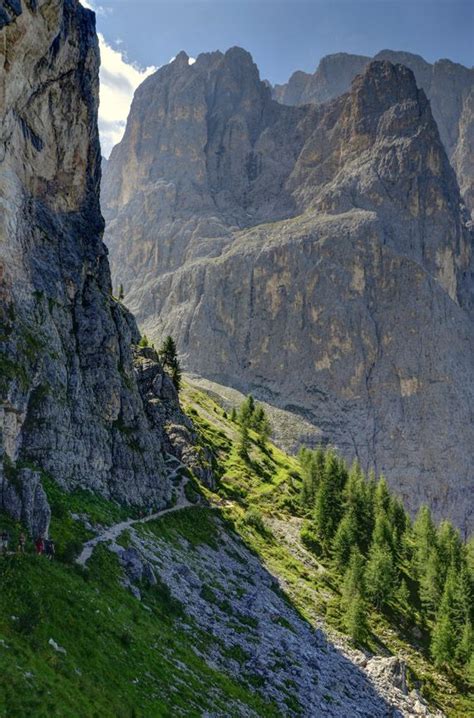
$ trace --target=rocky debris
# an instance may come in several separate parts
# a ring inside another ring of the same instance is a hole
[[[383,50],[372,58],[401,64],[411,69],[415,76],[418,87],[422,88],[430,101],[434,117],[448,156],[455,170],[463,198],[472,213],[474,211],[474,162],[472,150],[472,141],[474,130],[474,70],[444,58],[432,64],[428,63],[421,56],[406,52]],[[371,59],[370,57],[338,53],[322,58],[314,74],[296,71],[287,83],[273,87],[273,97],[284,104],[293,105],[300,105],[311,103],[319,104],[335,98],[348,91],[354,78],[363,71]]]
[[[55,641],[53,640],[55,639],[50,638],[48,642],[48,643],[55,651],[64,655],[67,655],[67,651]]]
[[[87,488],[121,503],[164,506],[172,496],[163,454],[173,451],[173,433],[166,434],[165,422],[181,428],[178,453],[184,462],[189,455],[197,468],[198,456],[188,444],[194,441],[192,427],[180,410],[178,398],[156,357],[134,349],[140,338],[134,319],[121,303],[113,298],[99,203],[101,164],[97,122],[99,54],[94,15],[75,0],[40,0],[36,2],[1,0],[0,21],[3,25],[0,86],[0,205],[0,457],[1,507],[26,521],[31,531],[46,531],[49,518],[46,499],[37,481],[44,471],[65,489]],[[149,387],[144,375],[154,377]],[[25,465],[37,470],[23,471]]]
[[[229,535],[216,517],[217,535],[211,546],[204,544],[192,545],[183,539],[171,542],[155,538],[151,532],[131,530],[130,535],[131,546],[120,560],[136,566],[151,565],[155,574],[168,586],[174,598],[181,602],[188,616],[183,627],[190,621],[209,638],[204,655],[209,664],[252,684],[269,699],[275,701],[285,716],[299,715],[294,704],[295,700],[300,704],[302,715],[311,716],[320,714],[342,718],[358,715],[376,717],[424,715],[442,717],[441,713],[432,711],[413,693],[407,694],[404,662],[394,657],[368,656],[328,639],[324,631],[309,624],[282,597],[274,577],[268,573],[254,554],[250,553],[235,535]],[[127,568],[126,582],[131,590],[137,590]],[[141,569],[137,568],[133,573],[140,580]]]
[[[349,92],[325,104],[290,107],[273,102],[248,53],[235,47],[226,53],[202,54],[192,66],[182,56],[147,79],[136,92],[124,138],[113,151],[104,176],[103,191],[106,236],[116,281],[124,284],[127,300],[148,335],[159,339],[170,332],[176,339],[184,368],[216,386],[229,386],[296,416],[299,442],[334,444],[349,460],[357,458],[365,468],[383,472],[412,511],[427,502],[437,517],[450,517],[463,531],[472,528],[473,515],[464,498],[472,490],[474,433],[471,417],[474,381],[473,273],[472,238],[458,188],[427,99],[408,67],[383,60],[370,63],[354,81]]]

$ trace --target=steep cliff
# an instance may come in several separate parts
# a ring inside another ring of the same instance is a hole
[[[176,337],[187,369],[208,379],[246,391],[251,390],[274,405],[291,410],[319,428],[322,439],[336,444],[346,455],[384,472],[412,508],[427,500],[438,515],[449,515],[462,527],[473,525],[464,496],[472,488],[473,404],[472,246],[458,189],[427,100],[407,68],[384,61],[373,62],[353,83],[351,92],[325,105],[290,107],[273,102],[248,53],[235,48],[225,53],[202,54],[192,66],[184,53],[144,82],[136,93],[123,141],[113,150],[104,178],[103,198],[113,274],[126,288],[126,301],[148,333],[157,338],[170,330]]]
[[[399,63],[411,69],[414,74],[418,86],[424,90],[431,104],[433,114],[448,156],[456,172],[462,196],[471,212],[474,212],[474,109],[474,70],[444,58],[431,65],[418,55],[400,51],[383,50],[374,57],[375,60],[387,60],[394,63]],[[285,85],[276,85],[273,89],[273,96],[280,102],[290,105],[301,105],[307,103],[320,103],[335,98],[348,91],[355,76],[361,72],[370,61],[369,57],[340,53],[324,57],[320,62],[314,74],[296,71]]]
[[[110,498],[132,504],[163,504],[172,495],[164,460],[165,452],[193,452],[191,425],[180,412],[176,393],[151,350],[138,350],[139,334],[133,318],[112,296],[106,248],[102,242],[103,224],[99,205],[100,153],[97,124],[99,54],[93,14],[74,0],[45,0],[38,2],[1,2],[0,148],[0,369],[0,504],[35,532],[48,530],[49,510],[39,477],[44,471],[65,488],[90,488]]]

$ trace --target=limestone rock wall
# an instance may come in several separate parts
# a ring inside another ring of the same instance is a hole
[[[97,126],[99,53],[93,14],[74,0],[40,0],[33,2],[2,0],[0,4],[0,473],[0,503],[17,518],[24,518],[32,531],[46,530],[48,521],[47,503],[36,478],[44,471],[68,490],[87,487],[111,498],[131,504],[165,504],[171,492],[164,461],[165,452],[174,450],[169,435],[178,424],[192,446],[193,428],[181,414],[176,394],[157,361],[134,348],[140,337],[133,317],[112,297],[107,251],[102,241],[104,225],[99,206],[100,154]],[[154,374],[153,386],[143,387],[143,371]]]
[[[127,305],[134,310],[147,333],[157,338],[170,331],[176,338],[186,369],[208,379],[255,395],[316,425],[324,441],[336,444],[347,456],[383,472],[413,510],[427,501],[438,516],[449,516],[463,528],[471,527],[473,519],[465,499],[473,484],[474,427],[472,421],[474,362],[472,239],[456,181],[425,94],[407,67],[384,60],[372,62],[354,81],[350,92],[325,104],[290,107],[273,102],[248,53],[237,49],[202,56],[191,66],[184,54],[146,80],[136,93],[124,139],[112,152],[103,183],[103,202],[113,273],[125,287]]]
[[[424,90],[431,103],[432,111],[448,156],[455,170],[463,198],[471,213],[474,211],[474,152],[473,145],[474,123],[473,97],[474,89],[474,70],[444,58],[431,65],[418,55],[400,51],[383,50],[373,58],[377,60],[387,60],[393,63],[400,63],[413,71],[418,86]],[[355,76],[362,72],[371,59],[369,57],[340,53],[324,57],[313,74],[296,71],[286,84],[275,86],[272,91],[273,97],[284,104],[293,105],[302,105],[308,103],[318,104],[335,98],[348,91]]]

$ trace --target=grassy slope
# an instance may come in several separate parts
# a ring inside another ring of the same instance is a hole
[[[341,634],[342,617],[339,607],[338,580],[330,565],[321,563],[303,547],[299,539],[302,519],[298,517],[299,466],[296,459],[271,446],[269,452],[262,451],[257,444],[253,443],[249,465],[241,460],[236,449],[237,427],[225,417],[221,407],[206,394],[187,387],[183,398],[194,421],[200,428],[202,437],[218,454],[221,475],[218,494],[226,500],[222,510],[225,516],[234,522],[243,538],[263,559],[270,571],[281,578],[287,593],[298,610],[313,623],[324,617],[325,625],[339,641],[347,642]],[[435,669],[429,657],[427,636],[415,606],[410,608],[395,603],[387,614],[382,615],[374,611],[370,617],[371,636],[366,648],[378,654],[391,653],[402,656],[407,661],[410,686],[418,688],[427,700],[454,718],[474,715],[474,700],[461,676],[453,672],[449,677]],[[259,508],[268,531],[262,534],[246,525],[245,517],[249,507]]]
[[[96,549],[86,573],[69,562],[77,547],[91,534],[71,518],[69,510],[88,515],[93,523],[108,524],[123,519],[124,510],[83,492],[67,497],[50,484],[48,490],[53,507],[52,535],[57,541],[60,557],[54,563],[32,556],[0,558],[0,716],[52,716],[91,717],[197,716],[207,709],[223,715],[237,715],[242,704],[259,717],[280,715],[274,707],[264,702],[249,686],[210,668],[201,656],[209,645],[209,636],[199,635],[180,605],[171,599],[165,585],[143,590],[142,604],[118,583],[120,572],[115,558],[103,546]],[[280,577],[289,597],[300,612],[314,622],[324,615],[329,626],[336,630],[339,624],[337,585],[329,567],[320,565],[298,542],[301,519],[293,517],[299,484],[298,463],[273,446],[268,454],[253,444],[249,465],[239,459],[235,445],[236,427],[223,415],[222,409],[206,395],[186,386],[182,401],[200,429],[202,442],[210,446],[218,458],[215,468],[220,478],[216,495],[203,489],[208,498],[221,504],[221,511],[274,574]],[[414,626],[399,610],[392,619],[374,614],[371,618],[371,649],[401,652],[409,664],[411,684],[422,683],[425,694],[451,717],[470,716],[474,708],[454,685],[436,672],[427,659],[422,637],[418,649],[409,645],[404,634]],[[213,543],[211,510],[195,508],[169,516],[155,524],[162,538],[172,542],[183,536],[193,543]],[[258,507],[268,528],[262,534],[246,521],[248,507]],[[51,638],[67,650],[67,654],[58,653],[48,642]],[[9,522],[2,516],[1,525]],[[14,533],[20,528],[10,525]]]

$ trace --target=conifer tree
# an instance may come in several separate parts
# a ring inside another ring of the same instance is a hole
[[[230,420],[234,423],[238,422],[237,421],[237,412],[235,407],[233,407],[231,413]]]
[[[396,582],[396,571],[392,554],[387,548],[374,544],[370,551],[365,573],[365,578],[367,590],[367,594],[370,599],[378,609],[387,604],[393,596]]]
[[[431,645],[431,652],[436,665],[438,666],[447,665],[452,665],[455,659],[458,641],[458,637],[455,617],[456,601],[456,581],[454,567],[449,568],[440,605],[436,615],[436,619],[432,634]]]
[[[118,297],[119,301],[123,301],[124,297],[124,290],[122,282],[119,286],[119,288]]]
[[[336,565],[339,570],[343,570],[348,564],[352,551],[357,545],[357,523],[353,507],[343,516],[343,517],[338,527],[332,543],[332,551],[334,560]]]
[[[263,407],[261,404],[257,404],[250,419],[250,424],[259,436],[259,442],[264,448],[269,438],[271,433],[271,426],[267,416]]]
[[[414,553],[414,566],[415,572],[418,577],[423,574],[431,552],[436,543],[436,530],[432,519],[430,510],[426,506],[422,506],[417,515],[413,527]]]
[[[325,453],[321,446],[315,452],[303,447],[299,453],[299,457],[303,482],[302,481],[301,501],[303,508],[308,511],[313,510],[318,489],[324,474],[325,466]]]
[[[364,570],[365,562],[363,556],[357,548],[353,548],[350,557],[349,564],[345,573],[342,586],[342,596],[344,601],[349,602],[355,594],[365,595],[365,577]]]
[[[389,511],[391,500],[391,498],[385,478],[381,476],[376,486],[374,498],[374,504],[375,514],[383,512],[387,515]]]
[[[255,403],[254,399],[252,395],[248,395],[241,405],[238,418],[240,423],[245,423],[248,429],[251,425],[252,418],[255,410]]]
[[[368,633],[367,614],[367,608],[364,598],[358,593],[349,604],[346,611],[345,620],[345,628],[355,643],[363,643],[367,638]]]
[[[240,426],[239,439],[238,452],[240,457],[246,461],[249,459],[250,442],[248,424],[246,423],[241,423]]]
[[[334,536],[341,518],[343,507],[343,498],[344,478],[341,474],[341,466],[335,454],[331,451],[326,455],[325,470],[317,494],[314,513],[315,527],[325,550],[328,551],[331,541]]]
[[[164,367],[167,371],[177,391],[180,391],[182,375],[180,364],[178,358],[176,345],[172,337],[169,334],[165,339],[159,351],[159,356]]]

